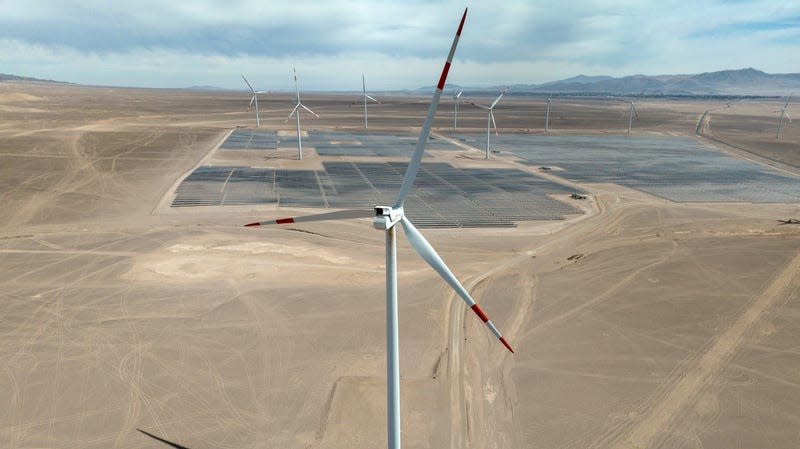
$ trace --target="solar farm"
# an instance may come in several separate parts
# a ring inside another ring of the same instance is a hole
[[[702,145],[686,137],[600,136],[554,136],[511,134],[493,136],[492,149],[518,157],[531,166],[557,167],[553,174],[578,183],[611,183],[623,185],[677,202],[722,202],[791,203],[800,198],[800,177],[744,159],[735,158],[719,150]],[[466,143],[479,147],[485,144],[485,134],[461,134],[456,137]]]
[[[549,136],[522,134],[501,134],[493,139],[494,158],[518,159],[531,169],[458,167],[449,162],[424,162],[407,206],[408,215],[421,227],[512,227],[521,221],[562,220],[568,215],[581,213],[580,209],[552,195],[569,195],[574,189],[538,175],[538,167],[549,167],[551,174],[579,184],[610,183],[622,185],[677,202],[739,202],[770,203],[793,202],[800,197],[800,184],[797,177],[748,160],[739,159],[685,137]],[[308,131],[307,145],[314,148],[319,156],[335,160],[322,160],[323,170],[311,170],[238,166],[200,166],[184,179],[176,191],[172,206],[274,205],[279,207],[348,208],[390,204],[407,168],[403,161],[340,161],[341,157],[402,159],[408,157],[416,142],[412,134],[399,132]],[[243,149],[273,150],[279,148],[276,131],[236,129],[220,145],[220,150]],[[426,156],[430,161],[431,153],[465,151],[445,138],[430,140]],[[484,134],[455,134],[456,140],[476,148],[484,144]]]
[[[321,156],[381,156],[392,157],[397,156],[408,157],[415,147],[417,140],[413,134],[397,132],[392,133],[386,132],[374,132],[364,133],[333,131],[310,131],[308,143],[316,148],[317,153]],[[433,139],[428,142],[426,149],[431,150],[459,150],[459,147],[441,139]],[[425,155],[430,157],[430,152]]]
[[[206,166],[197,168],[178,188],[172,206],[214,206],[256,204],[272,204],[285,207],[348,208],[391,203],[403,176],[407,164],[399,162],[323,162],[326,171],[269,169],[258,168]],[[419,227],[513,227],[516,221],[535,220],[561,220],[568,214],[582,213],[577,209],[548,195],[570,193],[569,188],[518,169],[460,169],[445,163],[424,163],[406,207],[408,214]]]

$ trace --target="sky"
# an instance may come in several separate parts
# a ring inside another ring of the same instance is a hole
[[[302,90],[360,91],[363,72],[370,91],[414,89],[435,84],[464,8],[470,8],[448,82],[459,85],[482,86],[542,83],[579,75],[683,74],[752,67],[770,73],[800,73],[800,1],[693,0],[689,1],[570,0],[566,1],[395,1],[157,0],[99,1],[81,0],[0,0],[0,73],[95,85],[152,87],[184,87],[205,85],[243,90],[242,72],[258,90],[292,90],[292,67],[296,65]]]

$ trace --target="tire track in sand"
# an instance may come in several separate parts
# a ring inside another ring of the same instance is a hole
[[[780,298],[787,296],[791,292],[790,285],[794,282],[800,282],[800,254],[798,254],[771,282],[751,305],[729,328],[725,330],[673,388],[667,392],[662,401],[651,408],[651,412],[635,425],[625,438],[619,441],[614,447],[620,449],[642,448],[651,446],[657,435],[669,425],[673,419],[699,391],[705,385],[716,376],[739,347],[745,334],[770,306]]]

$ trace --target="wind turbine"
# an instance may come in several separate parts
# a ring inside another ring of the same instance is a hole
[[[638,112],[636,109],[636,101],[644,92],[644,90],[632,100],[630,102],[629,118],[627,131],[627,135],[630,135],[632,124],[633,119],[635,114],[635,116],[638,121]]]
[[[471,105],[487,110],[487,141],[486,146],[485,159],[489,159],[490,137],[490,131],[492,126],[494,127],[496,135],[498,134],[493,112],[494,107],[497,105],[506,92],[505,89],[494,101],[489,107],[477,104],[473,102],[469,102]]]
[[[453,95],[454,103],[454,132],[457,128],[457,120],[459,105],[460,97],[461,97],[463,93],[463,89],[458,92],[458,93]]]
[[[255,103],[256,120],[257,122],[257,127],[260,127],[260,122],[258,104],[258,99],[257,94],[268,93],[268,91],[255,91],[252,86],[243,74],[240,74],[242,78],[247,85],[252,94],[250,101],[250,106],[249,104],[248,111],[249,111]]]
[[[547,98],[546,103],[546,115],[545,128],[545,132],[549,134],[549,117],[552,99],[552,95],[551,95]]]
[[[292,115],[296,115],[297,134],[298,142],[298,159],[301,160],[302,158],[302,144],[300,122],[300,108],[304,109],[318,118],[320,117],[307,107],[301,103],[298,85],[296,72],[296,68],[293,67],[294,80],[296,95],[296,105],[292,111],[289,115],[284,123],[288,122],[288,119],[292,117]]]
[[[380,103],[379,101],[367,94],[365,84],[365,78],[362,72],[362,87],[363,93],[364,113],[364,117],[365,129],[368,128],[368,122],[367,105],[368,99],[376,103]]]
[[[635,114],[637,121],[638,119],[638,113],[635,106],[635,101],[632,100],[630,103],[629,118],[627,130],[627,135],[630,135],[632,125],[632,121]]]
[[[778,127],[776,136],[776,140],[779,141],[780,139],[780,134],[782,126],[784,116],[786,117],[789,123],[791,123],[791,119],[789,115],[786,111],[788,107],[789,103],[791,99],[791,96],[788,96],[784,105],[780,110],[781,114],[779,120]]]
[[[401,224],[412,247],[457,293],[509,351],[514,351],[499,331],[443,261],[431,245],[404,214],[404,201],[411,190],[430,134],[430,130],[467,13],[465,9],[452,44],[429,108],[414,151],[402,182],[396,202],[393,206],[377,206],[372,210],[346,210],[289,218],[251,223],[245,226],[252,226],[332,220],[373,216],[373,227],[385,232],[386,267],[387,383],[387,410],[388,449],[400,449],[400,400],[397,289],[397,246],[396,235],[397,223]]]

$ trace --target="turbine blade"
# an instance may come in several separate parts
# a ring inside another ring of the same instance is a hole
[[[288,119],[292,117],[297,111],[300,106],[300,103],[298,103],[294,108],[287,118],[284,123],[288,122]]]
[[[489,107],[472,102],[466,102],[469,104],[473,106],[477,107],[487,110],[491,109]]]
[[[319,115],[314,112],[307,107],[301,103],[298,105],[301,107],[318,118],[319,118]]]
[[[460,90],[458,94],[454,97],[456,98],[457,98],[457,99],[461,97],[463,93],[463,89],[461,90]]]
[[[365,95],[367,99],[374,101],[372,102],[380,103],[379,101],[368,95]]]
[[[499,135],[495,121],[495,119],[492,111],[490,108],[489,112],[494,130],[495,130],[496,135]]]
[[[254,102],[256,99],[256,95],[254,94],[251,98],[250,103],[248,109],[248,110],[252,107]]]
[[[295,217],[288,217],[272,220],[249,223],[244,226],[248,227],[265,226],[279,224],[286,224],[317,221],[324,221],[371,217],[375,215],[374,209],[363,210],[361,209],[354,209],[350,210],[345,210]]]
[[[255,92],[253,88],[249,82],[242,73],[241,75],[242,79],[244,80],[248,87],[250,91],[254,94],[255,94]]]
[[[452,61],[466,18],[468,9],[465,8],[464,12],[454,38],[448,55],[441,74],[424,122],[413,154],[410,161],[407,169],[394,207],[398,208],[403,206],[405,198],[411,190],[421,162],[428,139],[433,119],[434,118]]]
[[[296,73],[296,69],[297,68],[293,67],[293,74],[295,89],[296,93],[296,97],[298,104],[300,101],[300,97],[299,93],[298,82]]]
[[[365,78],[364,74],[362,72],[362,89],[365,95],[366,95]]]
[[[404,231],[411,245],[420,256],[451,286],[462,299],[485,324],[490,330],[510,352],[514,352],[510,345],[505,339],[497,328],[470,295],[447,266],[435,250],[419,231],[415,227],[404,215],[401,219]]]
[[[500,94],[495,101],[491,104],[490,109],[493,109],[496,105],[501,99],[504,96],[505,92],[504,92]]]

